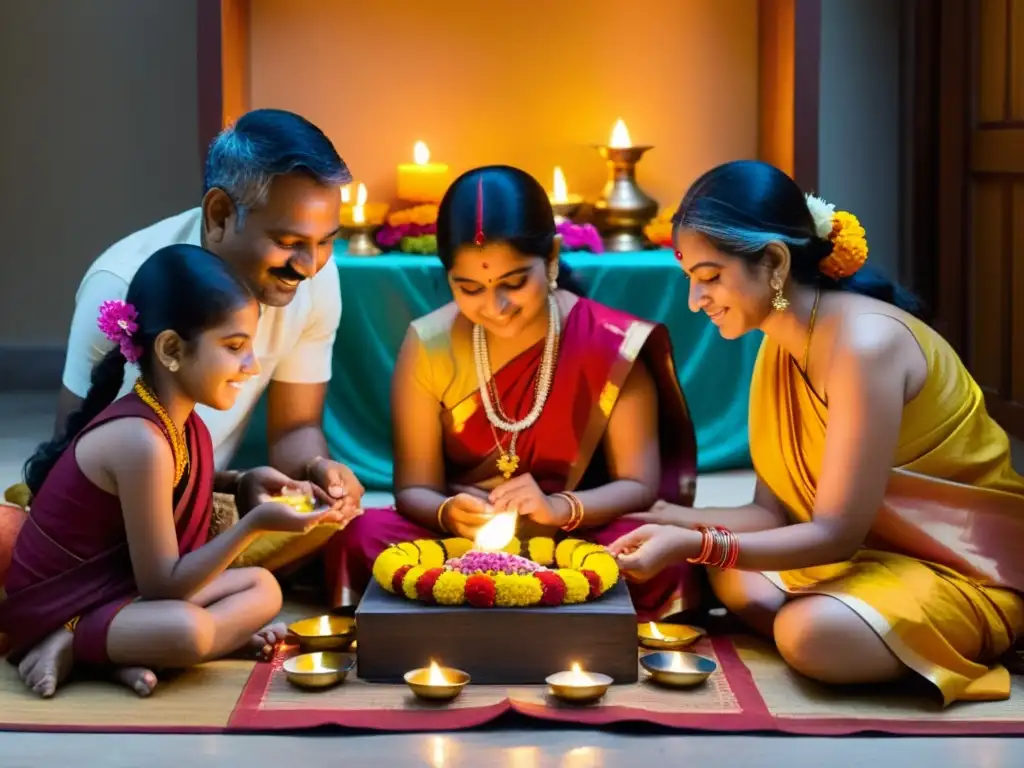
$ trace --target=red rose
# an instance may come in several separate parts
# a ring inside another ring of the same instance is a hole
[[[495,585],[493,580],[489,575],[483,574],[474,574],[467,579],[465,586],[465,593],[467,602],[474,607],[482,608],[493,607],[495,600]]]
[[[443,572],[443,568],[434,568],[428,570],[421,575],[416,584],[417,595],[421,601],[428,603],[435,603],[432,591],[435,583],[439,577]]]
[[[565,590],[565,584],[561,577],[556,573],[551,571],[538,571],[533,574],[536,579],[541,583],[542,589],[541,605],[552,606],[556,606],[560,605],[564,602]]]
[[[601,596],[601,583],[600,578],[597,573],[591,570],[581,570],[581,573],[588,579],[590,586],[590,590],[589,597],[592,599]]]
[[[412,566],[407,564],[398,568],[392,578],[392,588],[397,595],[404,595],[403,586],[403,579]]]

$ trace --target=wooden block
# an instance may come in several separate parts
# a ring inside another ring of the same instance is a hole
[[[496,608],[489,609],[428,605],[395,596],[372,581],[356,612],[357,631],[358,677],[373,683],[402,683],[404,673],[428,665],[430,661],[469,672],[475,684],[542,684],[549,674],[568,669],[576,661],[586,670],[610,675],[616,684],[637,682],[637,618],[626,585],[621,581],[595,602],[556,607]]]

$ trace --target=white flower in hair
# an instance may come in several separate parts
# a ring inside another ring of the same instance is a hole
[[[828,239],[832,231],[835,212],[835,205],[828,203],[824,200],[808,193],[805,198],[815,226],[816,233],[820,238]]]

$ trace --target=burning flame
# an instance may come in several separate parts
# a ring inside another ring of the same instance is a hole
[[[365,223],[365,212],[364,207],[367,201],[367,191],[364,183],[360,182],[358,186],[356,204],[353,208],[352,213],[353,222],[357,224]]]
[[[430,152],[428,146],[422,141],[417,141],[414,146],[414,162],[418,165],[425,165],[429,162],[430,156]]]
[[[322,636],[330,636],[332,633],[331,624],[328,616],[321,616],[319,620],[318,627],[319,634]]]
[[[616,123],[611,133],[609,143],[609,147],[614,148],[628,148],[632,147],[632,141],[628,130],[623,120],[620,118]]]
[[[655,623],[652,621],[650,621],[648,627],[651,638],[659,640],[665,640],[666,638],[660,631]]]
[[[559,166],[555,166],[554,170],[553,183],[552,201],[556,203],[565,203],[568,199],[568,193],[566,179],[562,170]]]
[[[481,527],[477,532],[474,543],[477,550],[495,552],[500,551],[506,547],[515,535],[516,526],[518,515],[515,511],[507,511],[497,515]]]
[[[341,197],[341,203],[346,204],[350,203],[351,195],[351,185],[347,184],[340,187]]]
[[[431,660],[429,668],[427,684],[433,686],[442,686],[447,685],[450,683],[435,660]]]
[[[589,675],[581,670],[581,666],[578,662],[574,662],[571,666],[571,670],[570,672],[571,678],[570,685],[586,685],[590,684],[591,680]]]

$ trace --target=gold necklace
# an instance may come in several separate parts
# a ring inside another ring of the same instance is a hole
[[[807,376],[810,347],[812,336],[814,331],[820,296],[820,287],[816,292],[809,323],[808,333],[802,358],[802,364],[801,366],[805,376]]]
[[[176,488],[182,478],[189,463],[189,457],[187,445],[183,434],[179,432],[167,413],[160,403],[155,394],[140,377],[135,381],[134,390],[135,394],[148,406],[153,410],[165,428],[170,437],[175,466],[175,476],[174,485]]]

